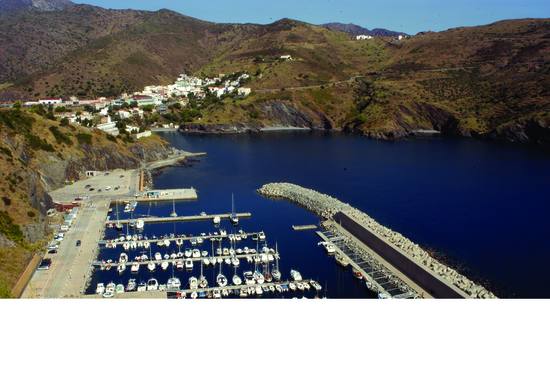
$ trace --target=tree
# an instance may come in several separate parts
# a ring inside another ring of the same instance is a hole
[[[68,126],[70,123],[68,118],[67,117],[63,117],[60,121],[60,125],[63,126]]]

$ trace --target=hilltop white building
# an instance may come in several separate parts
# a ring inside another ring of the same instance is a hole
[[[369,35],[357,35],[356,38],[356,40],[369,40],[374,38],[373,36]]]

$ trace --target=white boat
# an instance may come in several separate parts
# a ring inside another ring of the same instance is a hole
[[[156,252],[154,256],[154,258],[157,262],[158,261],[162,260],[162,256],[160,252]]]
[[[242,284],[242,281],[240,277],[236,274],[232,277],[232,283],[236,286],[238,286]]]
[[[96,294],[102,295],[105,291],[105,287],[104,283],[98,283],[96,287]]]
[[[184,267],[184,261],[180,260],[176,261],[176,268],[180,270],[182,270]]]
[[[138,221],[137,219],[136,225],[136,229],[140,230],[144,228],[144,220],[139,219]]]
[[[180,290],[181,284],[181,282],[179,278],[175,277],[172,277],[168,279],[166,287],[167,291],[176,291]]]
[[[260,284],[260,285],[264,283],[265,279],[263,275],[260,271],[255,271],[253,275],[256,282],[256,283]]]
[[[325,249],[328,255],[334,255],[336,251],[335,247],[332,243],[323,241],[322,241],[318,243],[318,245],[322,245]]]
[[[143,246],[146,250],[147,249],[150,247],[150,243],[149,241],[145,241],[143,244]]]
[[[124,242],[123,245],[124,250],[128,251],[130,248],[130,242]]]
[[[288,284],[290,290],[295,291],[296,289],[296,284],[292,282],[290,282],[289,285]]]
[[[198,287],[198,281],[196,277],[190,277],[188,281],[190,290],[191,289],[197,289]]]
[[[281,279],[281,273],[279,269],[279,263],[278,261],[279,257],[278,248],[278,244],[276,241],[275,254],[275,267],[271,272],[272,278],[276,281],[280,281]]]
[[[189,250],[185,250],[184,255],[186,258],[190,258],[192,255],[192,250],[188,249]]]
[[[119,263],[117,267],[118,273],[121,274],[126,270],[126,265],[123,261],[123,263]]]
[[[147,285],[147,291],[154,291],[158,290],[159,285],[157,280],[153,278],[152,278],[148,280]]]
[[[203,238],[199,237],[200,238],[196,238],[196,242],[198,245],[203,244],[204,240]]]
[[[277,284],[276,286],[275,284],[275,289],[277,292],[282,293],[283,291],[283,289],[281,285]]]
[[[247,289],[241,288],[239,295],[240,297],[244,298],[248,296],[248,294],[246,290]]]
[[[304,287],[303,283],[299,282],[297,282],[296,285],[297,289],[301,291],[305,290],[304,289]]]
[[[147,267],[151,272],[155,271],[156,267],[156,264],[154,262],[150,261],[147,266]]]
[[[214,216],[213,220],[212,218],[213,224],[217,225],[220,224],[221,220],[222,219],[218,216]]]
[[[116,289],[116,286],[114,282],[109,282],[111,283],[108,283],[105,289],[105,292],[109,292],[114,293]]]
[[[169,262],[167,261],[163,261],[161,264],[162,271],[163,270],[167,270],[169,266]]]
[[[139,292],[143,292],[147,290],[147,286],[145,282],[140,282],[137,288],[138,293]]]
[[[206,278],[206,277],[201,275],[198,280],[199,282],[199,287],[202,288],[206,288],[208,286],[208,282]]]
[[[338,264],[339,264],[344,268],[348,266],[350,262],[349,261],[348,259],[341,255],[336,255],[335,258]]]
[[[163,244],[165,245],[163,246],[169,247],[171,242],[170,241],[169,239],[164,239]]]
[[[133,279],[130,279],[126,287],[126,292],[131,292],[136,290],[137,286],[136,280],[132,278]]]
[[[224,275],[220,273],[216,278],[216,283],[217,281],[218,286],[223,287],[224,287],[228,284],[228,280],[227,279]]]
[[[196,249],[193,249],[192,252],[192,258],[200,258],[201,256],[200,250]]]
[[[258,284],[255,288],[255,291],[257,295],[262,295],[263,293],[262,287],[259,285]]]
[[[179,246],[183,245],[183,239],[179,238],[177,239],[176,240],[176,245]]]
[[[213,290],[213,298],[216,299],[220,299],[221,297],[221,291],[217,288]]]
[[[222,297],[226,297],[229,296],[230,293],[228,289],[224,288],[221,291]]]
[[[134,263],[133,265],[132,263],[131,269],[131,273],[135,273],[139,272],[139,265],[138,263]]]
[[[227,231],[223,229],[221,229],[219,234],[222,238],[227,237]]]
[[[232,264],[231,258],[225,258],[224,260],[225,264],[230,265],[231,265],[231,262]]]
[[[115,290],[116,293],[118,294],[123,293],[125,292],[124,285],[120,284],[117,284]]]
[[[254,285],[255,283],[255,281],[254,276],[252,271],[247,271],[243,273],[243,275],[245,280],[245,284],[248,285]]]
[[[193,292],[192,292],[190,296],[192,299],[196,299],[198,297],[198,293],[195,291]]]
[[[310,290],[311,287],[309,283],[305,282],[302,283],[304,290],[308,291],[309,290]]]
[[[187,259],[185,262],[185,268],[188,270],[192,270],[193,268],[193,261],[191,259]]]
[[[317,282],[312,280],[310,283],[313,288],[317,291],[320,291],[322,289],[321,285]]]
[[[266,239],[266,236],[264,232],[262,231],[261,230],[258,234],[258,240],[261,240],[262,241]]]
[[[203,264],[208,266],[210,263],[209,257],[208,259],[206,256],[203,260]]]
[[[302,277],[300,273],[300,272],[297,271],[292,269],[290,272],[290,274],[291,278],[295,281],[302,281]]]
[[[234,267],[238,267],[240,264],[240,260],[238,258],[234,257],[231,259],[231,263]]]

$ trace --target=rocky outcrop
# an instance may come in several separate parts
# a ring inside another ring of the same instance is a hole
[[[491,139],[520,143],[530,143],[549,146],[550,144],[550,118],[542,119],[531,118],[521,121],[508,123],[500,126],[494,129],[485,135],[483,136]]]
[[[260,109],[269,121],[278,126],[293,127],[304,127],[314,129],[332,129],[333,126],[328,117],[321,112],[313,112],[303,108],[299,108],[287,102],[275,100],[271,101],[260,104]]]

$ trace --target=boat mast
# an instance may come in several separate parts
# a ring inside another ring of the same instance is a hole
[[[280,272],[279,269],[279,265],[278,260],[279,256],[278,249],[278,242],[276,241],[275,255],[276,265],[276,269],[279,273]]]

